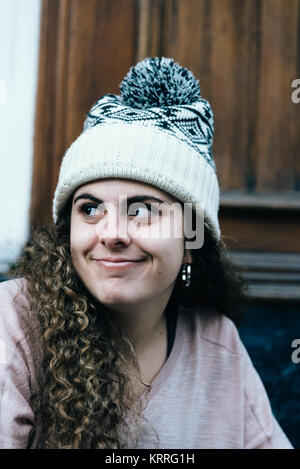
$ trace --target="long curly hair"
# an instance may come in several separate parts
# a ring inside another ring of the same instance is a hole
[[[68,203],[57,224],[50,224],[41,229],[33,231],[9,276],[26,278],[26,295],[30,311],[38,320],[44,354],[42,366],[43,374],[40,389],[34,403],[36,422],[40,429],[38,448],[78,449],[91,448],[125,448],[130,437],[136,446],[142,430],[140,418],[143,410],[142,404],[137,405],[132,384],[138,380],[142,382],[137,358],[132,344],[109,318],[108,310],[92,296],[77,274],[72,263],[70,251],[70,225],[71,205]],[[211,307],[230,318],[238,325],[242,320],[242,305],[245,298],[245,281],[235,265],[229,259],[224,241],[214,239],[206,222],[204,244],[201,249],[193,249],[193,270],[191,286],[185,289],[179,272],[167,310],[180,306],[191,307],[195,305]],[[135,413],[127,411],[136,408]]]

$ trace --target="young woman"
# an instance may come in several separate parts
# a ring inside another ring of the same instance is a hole
[[[5,349],[0,366],[0,447],[7,448],[293,448],[273,415],[265,389],[239,337],[237,329],[244,292],[244,283],[226,256],[226,248],[221,238],[217,215],[219,191],[211,150],[213,134],[213,116],[209,103],[201,98],[198,83],[190,72],[167,58],[146,59],[132,68],[121,84],[122,96],[107,95],[99,99],[88,114],[83,132],[68,150],[63,160],[53,203],[54,224],[33,233],[18,261],[13,279],[0,284],[0,338]]]

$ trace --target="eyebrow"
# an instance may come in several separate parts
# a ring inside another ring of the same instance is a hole
[[[143,195],[135,195],[137,196],[132,196],[127,199],[129,203],[142,202],[147,201],[151,201],[160,203],[164,203],[165,201],[153,196]],[[88,199],[94,202],[99,204],[103,204],[104,202],[100,199],[88,193],[85,193],[80,195],[74,199],[73,206],[76,202],[81,199]]]

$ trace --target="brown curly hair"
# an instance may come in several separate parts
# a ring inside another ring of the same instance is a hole
[[[26,294],[31,312],[36,316],[40,325],[44,355],[42,367],[43,371],[43,381],[34,403],[37,424],[40,429],[39,448],[108,448],[112,449],[125,448],[129,437],[138,445],[138,436],[142,430],[139,418],[144,410],[141,402],[129,424],[127,411],[137,403],[133,390],[133,383],[141,379],[138,361],[131,343],[110,319],[106,308],[91,295],[77,274],[72,264],[70,252],[70,225],[71,205],[69,201],[57,224],[33,231],[10,275],[12,277],[26,279]],[[193,250],[193,272],[191,286],[184,289],[179,272],[167,309],[176,308],[179,304],[189,308],[195,305],[208,306],[229,317],[238,325],[242,319],[242,304],[245,299],[245,281],[227,256],[226,247],[223,241],[215,239],[205,222],[205,242],[201,249]]]

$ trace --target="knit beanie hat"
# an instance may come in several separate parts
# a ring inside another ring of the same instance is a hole
[[[87,115],[82,133],[71,145],[63,158],[53,202],[53,220],[57,223],[59,215],[68,199],[79,186],[97,179],[112,178],[121,178],[130,179],[155,186],[183,202],[192,203],[197,212],[199,206],[215,238],[220,238],[220,231],[218,219],[219,197],[219,186],[211,150],[214,130],[214,120],[210,103],[201,97],[199,83],[188,69],[182,67],[171,58],[145,58],[131,69],[120,84],[121,95],[107,94],[97,100]]]

